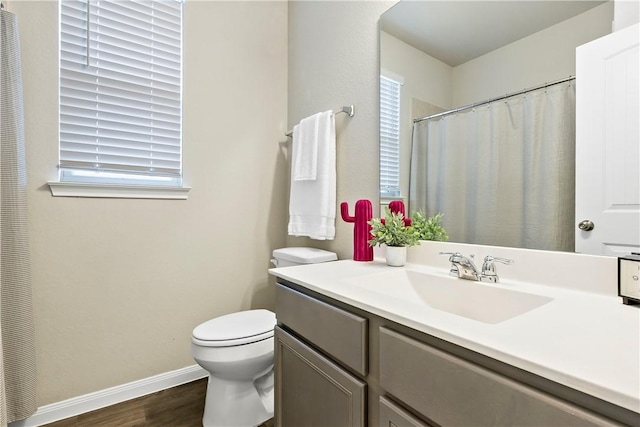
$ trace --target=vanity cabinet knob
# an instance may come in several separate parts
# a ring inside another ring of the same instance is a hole
[[[578,228],[583,231],[589,231],[593,230],[595,226],[593,222],[590,220],[583,220],[578,224]]]

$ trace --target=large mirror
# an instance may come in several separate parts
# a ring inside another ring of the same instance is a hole
[[[380,22],[381,134],[381,202],[402,198],[411,212],[422,210],[431,215],[440,212],[451,241],[537,249],[573,251],[574,222],[575,106],[575,48],[610,33],[614,8],[612,1],[403,1],[398,3],[382,15]],[[535,163],[522,164],[497,152],[505,150]],[[428,131],[430,151],[439,144],[441,148],[427,155],[420,141]],[[489,147],[479,138],[483,135],[491,141],[502,139],[503,148]],[[497,117],[501,114],[509,122],[507,131],[498,130]],[[455,134],[467,144],[441,140]],[[399,158],[386,150],[398,143]],[[514,125],[519,116],[532,112],[523,123]],[[533,213],[546,213],[544,217],[529,222]],[[431,119],[414,126],[414,120],[436,115]],[[541,134],[538,141],[529,140],[528,133]],[[546,123],[557,114],[562,114],[561,119]],[[472,105],[455,114],[448,111]],[[464,114],[474,111],[474,117],[461,118]],[[534,128],[544,121],[543,130]],[[400,110],[396,120],[393,109]],[[559,128],[569,133],[557,134]],[[525,138],[516,144],[515,137]],[[396,89],[400,99],[393,98]]]

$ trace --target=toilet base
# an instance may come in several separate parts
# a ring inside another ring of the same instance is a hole
[[[273,417],[273,371],[269,369],[269,372],[254,381],[230,381],[209,375],[203,420],[203,427],[251,427],[258,426]]]

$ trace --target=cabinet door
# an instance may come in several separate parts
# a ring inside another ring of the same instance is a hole
[[[275,418],[277,427],[352,427],[365,425],[365,406],[366,384],[356,378],[296,338],[276,326],[275,333],[276,344],[275,353],[275,391]]]
[[[379,427],[431,427],[430,425],[413,416],[397,405],[384,397],[380,397],[379,402]]]
[[[435,423],[445,426],[525,426],[564,427],[613,426],[617,424],[596,414],[475,364],[411,338],[385,328],[380,328],[380,384],[386,392]]]
[[[356,373],[366,377],[367,371],[367,319],[360,317],[318,300],[278,283],[276,287],[276,314],[278,321],[297,334],[304,337],[307,342],[319,348],[333,359],[352,369]]]

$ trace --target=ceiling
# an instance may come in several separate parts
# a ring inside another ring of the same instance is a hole
[[[430,0],[414,1],[403,0],[383,14],[380,21],[380,26],[383,31],[454,67],[463,63],[584,12],[606,1],[556,0],[517,1],[510,0],[486,1],[451,0],[445,1]]]

